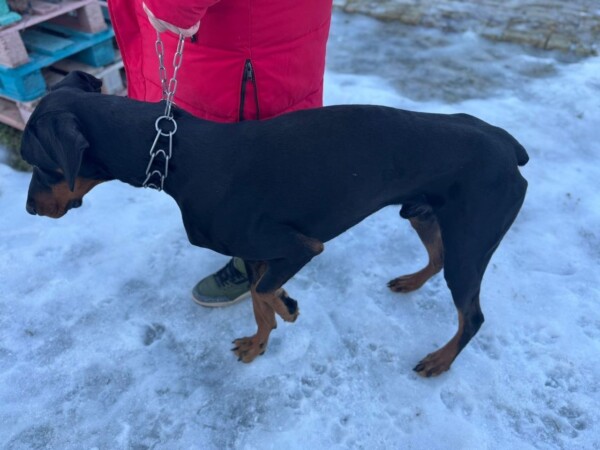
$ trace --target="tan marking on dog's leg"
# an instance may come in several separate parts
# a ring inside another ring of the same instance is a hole
[[[427,219],[423,219],[419,216],[408,218],[411,224],[419,236],[426,249],[429,259],[428,264],[422,269],[415,273],[398,277],[389,282],[388,286],[392,291],[405,293],[413,291],[419,288],[429,279],[443,268],[444,253],[441,232],[437,220],[434,215],[429,215]]]
[[[268,301],[266,301],[265,297],[273,294],[258,294],[255,290],[253,285],[251,290],[253,309],[255,318],[258,328],[256,334],[250,337],[239,338],[233,341],[235,347],[231,350],[238,356],[238,360],[247,363],[251,362],[258,356],[263,354],[266,350],[267,345],[270,333],[277,326],[275,316],[275,311]]]
[[[233,341],[235,346],[232,350],[238,356],[238,360],[248,363],[265,352],[271,331],[277,326],[275,314],[279,315],[284,321],[293,322],[297,319],[299,312],[297,302],[288,296],[286,292],[282,287],[270,292],[258,292],[257,287],[269,269],[267,262],[255,262],[247,264],[251,281],[252,279],[251,292],[254,315],[258,328],[255,336],[240,338]]]
[[[324,244],[317,239],[309,237],[304,235],[298,234],[299,239],[312,254],[314,256],[318,255],[323,252],[324,248]]]
[[[235,346],[232,350],[238,356],[238,360],[248,363],[252,361],[258,356],[263,354],[266,350],[270,333],[277,325],[276,323],[275,312],[284,320],[290,322],[294,322],[299,314],[296,302],[288,296],[284,289],[279,289],[273,293],[266,293],[258,294],[253,286],[251,290],[254,314],[258,329],[256,334],[250,337],[239,338],[232,342]]]
[[[438,350],[428,355],[420,361],[414,369],[420,376],[427,377],[436,376],[448,370],[460,351],[459,344],[465,327],[463,314],[459,311],[458,316],[459,325],[458,330],[454,337],[444,346]]]

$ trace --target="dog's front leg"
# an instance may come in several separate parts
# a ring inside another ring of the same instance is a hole
[[[263,354],[266,350],[269,336],[272,330],[277,327],[275,314],[277,313],[283,320],[291,322],[295,321],[299,314],[297,302],[289,297],[284,289],[278,288],[271,292],[257,292],[257,286],[263,277],[268,268],[268,263],[264,262],[252,262],[246,264],[247,270],[251,284],[251,289],[252,301],[255,319],[258,327],[257,333],[253,336],[249,337],[240,338],[233,341],[234,347],[232,350],[238,356],[238,360],[248,363],[252,361],[258,356]]]
[[[288,296],[284,289],[279,289],[272,293],[257,293],[253,285],[251,292],[254,314],[258,329],[256,334],[250,337],[239,338],[232,342],[235,346],[232,350],[238,356],[238,360],[248,363],[254,360],[257,356],[261,355],[265,352],[271,331],[277,327],[275,312],[279,315],[286,321],[294,322],[299,314],[296,302]]]
[[[282,286],[307,263],[315,256],[323,251],[323,244],[316,239],[305,236],[299,233],[286,231],[283,235],[271,235],[270,241],[283,244],[279,250],[288,257],[279,258],[267,261],[245,261],[247,271],[251,285],[251,292],[254,312],[258,330],[254,336],[234,340],[235,347],[232,349],[241,361],[249,362],[265,352],[270,333],[276,326],[275,313],[288,322],[294,322],[299,314],[298,304],[294,299],[290,298]]]
[[[249,337],[240,338],[233,341],[234,347],[232,350],[238,356],[238,360],[248,363],[254,360],[257,356],[261,355],[265,352],[271,330],[277,327],[275,316],[275,311],[261,296],[256,294],[256,290],[252,289],[252,301],[255,319],[258,327],[257,333],[253,336]]]

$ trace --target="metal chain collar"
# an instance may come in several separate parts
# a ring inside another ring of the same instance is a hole
[[[164,188],[164,182],[168,175],[168,169],[169,161],[172,157],[173,137],[177,130],[177,124],[172,113],[172,109],[173,101],[177,87],[177,74],[183,59],[184,36],[180,34],[176,51],[173,60],[173,75],[167,83],[167,72],[164,63],[164,46],[158,31],[155,47],[159,62],[159,73],[162,89],[162,97],[166,104],[164,115],[159,116],[155,122],[156,135],[150,150],[150,160],[146,169],[146,178],[143,183],[143,187],[148,187],[162,191]],[[152,166],[158,156],[164,158],[164,170],[152,170]],[[161,136],[168,138],[168,151],[158,147]]]

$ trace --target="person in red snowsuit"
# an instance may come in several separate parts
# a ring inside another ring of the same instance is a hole
[[[265,119],[291,111],[322,106],[326,46],[331,20],[332,0],[143,0],[108,0],[108,7],[127,76],[129,97],[140,100],[154,102],[162,100],[162,90],[155,47],[156,31],[170,30],[161,34],[164,45],[166,67],[172,61],[178,39],[177,32],[187,36],[182,65],[179,71],[175,101],[177,106],[201,118],[220,122]],[[193,300],[204,306],[222,306],[234,303],[249,296],[249,287],[243,262],[234,257],[224,268],[200,281],[193,289]]]

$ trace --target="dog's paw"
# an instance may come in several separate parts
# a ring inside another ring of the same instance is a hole
[[[406,293],[414,291],[420,288],[425,282],[428,278],[422,276],[420,272],[416,272],[418,273],[398,277],[388,282],[387,286],[394,292],[401,293]]]
[[[240,338],[233,341],[234,346],[231,350],[238,356],[238,361],[241,361],[245,363],[250,363],[258,356],[262,355],[266,350],[267,342],[260,342],[256,335],[256,336]]]
[[[428,355],[415,366],[413,370],[421,376],[426,377],[438,376],[444,372],[449,370],[452,363],[456,355],[449,354],[451,353],[443,348]]]

